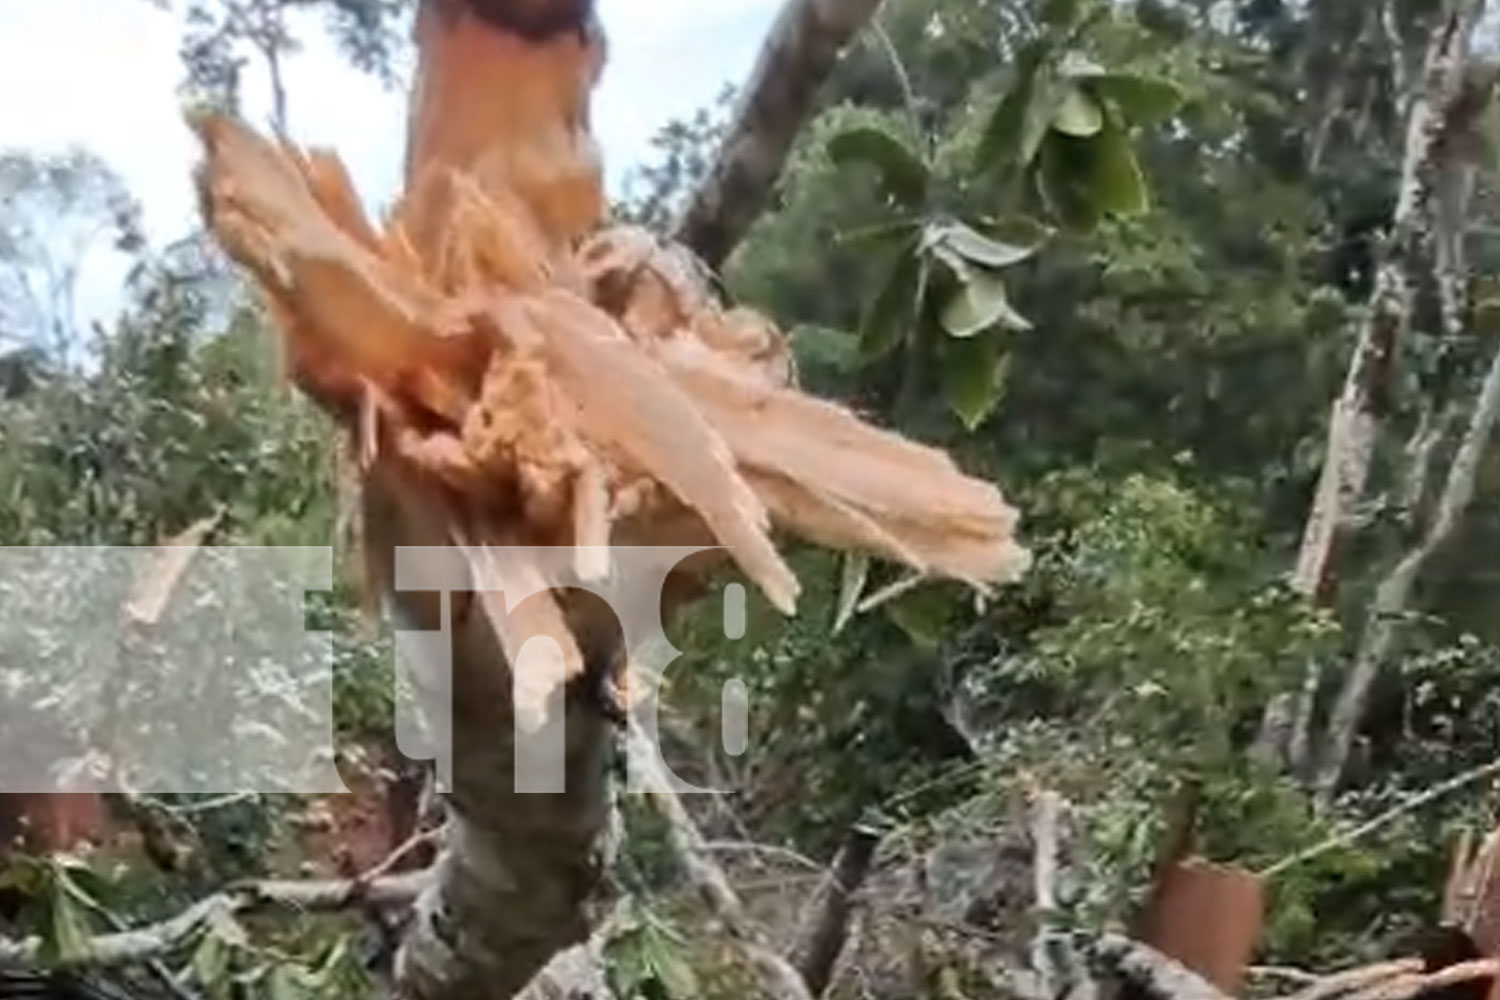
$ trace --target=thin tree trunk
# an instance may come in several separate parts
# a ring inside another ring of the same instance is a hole
[[[1390,375],[1410,320],[1416,273],[1431,245],[1432,207],[1440,166],[1437,161],[1444,121],[1443,112],[1460,87],[1478,4],[1473,0],[1454,0],[1429,34],[1423,73],[1402,99],[1408,110],[1401,177],[1389,241],[1382,258],[1342,388],[1330,415],[1322,471],[1304,527],[1300,548],[1290,581],[1292,588],[1316,604],[1331,605],[1337,593],[1337,550],[1356,525],[1355,511],[1364,497],[1385,401],[1392,388]],[[1292,773],[1310,774],[1314,743],[1310,730],[1323,666],[1309,662],[1298,691],[1277,697],[1267,707],[1261,731],[1269,738],[1287,728],[1280,723],[1289,716],[1293,722],[1283,754]],[[1393,52],[1398,85],[1406,80],[1403,53]],[[1395,32],[1393,15],[1387,6],[1380,15],[1388,35]],[[1256,749],[1262,756],[1275,757],[1277,748],[1262,744]]]
[[[1369,611],[1361,642],[1332,714],[1326,747],[1316,775],[1315,788],[1320,801],[1328,802],[1341,779],[1374,682],[1393,647],[1400,621],[1408,610],[1413,587],[1431,558],[1456,534],[1475,493],[1479,466],[1500,410],[1500,350],[1497,350],[1473,407],[1471,417],[1449,471],[1431,522],[1418,543],[1402,557],[1380,584]]]
[[[1315,599],[1325,599],[1336,585],[1334,560],[1336,544],[1364,495],[1392,367],[1409,322],[1416,273],[1430,240],[1430,208],[1438,166],[1435,162],[1445,109],[1460,86],[1472,27],[1472,2],[1461,0],[1437,22],[1430,36],[1421,90],[1411,101],[1401,179],[1390,241],[1380,265],[1343,388],[1331,414],[1321,479],[1307,521],[1291,585],[1300,592]]]
[[[816,97],[846,44],[869,22],[880,5],[880,0],[788,0],[770,33],[729,126],[715,162],[691,198],[676,228],[676,238],[696,252],[711,268],[720,267],[765,207],[795,138],[813,110]]]

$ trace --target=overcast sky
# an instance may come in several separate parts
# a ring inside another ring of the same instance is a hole
[[[174,18],[143,0],[0,0],[0,148],[58,149],[80,143],[100,154],[120,173],[143,204],[149,237],[157,246],[186,232],[194,222],[190,174],[197,150],[183,123],[175,88],[181,76],[176,54],[178,33]],[[710,103],[724,84],[744,79],[780,0],[600,0],[610,42],[610,60],[595,106],[595,127],[606,152],[611,186],[617,188],[628,167],[646,154],[649,138],[661,124]],[[286,69],[293,136],[337,149],[344,158],[369,204],[382,205],[390,199],[399,174],[405,97],[348,68],[327,41],[315,33]],[[124,265],[101,251],[87,267],[81,298],[85,320],[110,313]],[[269,101],[258,77],[246,78],[246,113],[263,125]]]

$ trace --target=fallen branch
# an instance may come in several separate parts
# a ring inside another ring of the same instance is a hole
[[[1500,772],[1500,758],[1455,776],[1423,792],[1347,831],[1332,836],[1306,849],[1281,860],[1257,873],[1259,878],[1268,879],[1298,865],[1317,858],[1331,851],[1350,845],[1399,818],[1455,791]]]
[[[238,884],[196,902],[174,916],[143,927],[93,937],[82,950],[52,963],[67,967],[92,966],[103,967],[150,961],[174,952],[215,921],[251,910],[274,907],[311,911],[337,911],[361,904],[389,907],[410,905],[430,879],[429,871],[424,870],[363,882],[359,879],[315,881],[265,881]],[[35,964],[43,958],[43,942],[35,936],[22,940],[0,939],[0,966]]]
[[[663,772],[656,747],[638,725],[631,723],[627,737],[627,751],[631,767],[644,778],[648,796],[666,822],[668,841],[687,877],[722,924],[749,964],[755,969],[768,993],[778,1000],[814,1000],[814,996],[796,968],[768,944],[761,930],[756,926],[722,868],[712,859],[705,839]]]
[[[1419,958],[1405,958],[1362,966],[1318,978],[1306,988],[1290,996],[1285,1000],[1326,1000],[1347,993],[1363,990],[1375,984],[1387,981],[1393,977],[1422,971],[1424,962]]]
[[[812,903],[812,918],[806,922],[808,930],[798,947],[793,950],[795,966],[811,995],[816,998],[826,992],[839,957],[846,945],[854,896],[868,875],[882,832],[872,824],[859,823],[851,827]]]
[[[1452,985],[1485,978],[1493,979],[1500,971],[1500,959],[1479,959],[1454,964],[1429,974],[1419,974],[1411,973],[1397,976],[1347,996],[1346,1000],[1407,1000]]]

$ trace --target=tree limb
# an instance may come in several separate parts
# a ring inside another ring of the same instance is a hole
[[[427,870],[383,877],[372,881],[353,879],[317,881],[264,881],[244,883],[202,899],[176,915],[147,926],[94,937],[80,954],[65,957],[55,964],[66,966],[112,966],[149,961],[170,954],[215,920],[250,910],[271,907],[283,907],[301,910],[336,911],[359,905],[390,907],[410,905],[431,878]],[[0,939],[0,966],[34,964],[42,959],[43,943],[37,937],[20,940]]]
[[[724,871],[711,857],[705,839],[660,767],[658,753],[647,735],[636,725],[631,724],[627,739],[627,751],[632,768],[643,777],[648,796],[666,822],[668,840],[687,876],[761,980],[768,993],[777,1000],[813,1000],[813,995],[795,967],[773,948],[748,913]]]
[[[1430,223],[1444,122],[1443,112],[1461,84],[1473,22],[1473,0],[1454,0],[1436,20],[1429,41],[1424,74],[1411,100],[1401,178],[1389,244],[1377,270],[1375,282],[1341,394],[1331,413],[1322,474],[1307,520],[1292,582],[1294,589],[1310,597],[1324,598],[1333,582],[1331,561],[1335,544],[1364,493],[1380,422],[1381,398],[1388,390],[1389,376],[1409,323],[1418,259],[1430,240]]]
[[[691,249],[712,269],[723,263],[764,208],[798,132],[814,110],[816,98],[846,44],[873,18],[881,0],[787,0],[761,51],[714,162],[688,204],[675,229],[675,238]]]
[[[1400,559],[1378,586],[1355,659],[1342,688],[1330,720],[1327,747],[1317,775],[1316,790],[1323,802],[1331,798],[1342,775],[1374,681],[1391,652],[1400,620],[1407,610],[1416,581],[1434,554],[1453,538],[1475,494],[1479,467],[1500,412],[1500,350],[1496,351],[1481,387],[1466,430],[1451,465],[1431,523],[1420,541]]]
[[[869,873],[882,833],[871,824],[859,823],[850,828],[832,866],[814,898],[808,930],[794,952],[794,963],[811,996],[819,997],[826,991],[838,959],[846,944],[853,898]]]

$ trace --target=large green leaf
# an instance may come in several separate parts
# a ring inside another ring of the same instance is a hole
[[[1139,214],[1149,209],[1149,198],[1144,178],[1128,138],[1120,126],[1107,117],[1097,136],[1086,139],[1053,133],[1044,144],[1038,171],[1038,182],[1044,200],[1066,225],[1081,232],[1091,230],[1107,215],[1126,217]]]
[[[838,164],[864,163],[878,170],[884,189],[900,203],[909,207],[920,205],[925,198],[929,181],[929,170],[919,154],[905,141],[886,129],[865,125],[847,129],[830,138],[827,147],[830,157]]]
[[[1074,138],[1054,132],[1043,145],[1036,174],[1039,190],[1049,209],[1070,229],[1086,232],[1095,228],[1102,219],[1102,213],[1092,192],[1092,140]]]
[[[953,340],[944,345],[942,368],[945,398],[950,408],[970,432],[977,429],[992,412],[1002,396],[1010,356],[1002,352],[999,334],[990,333],[959,340]]]
[[[954,338],[968,338],[999,324],[1014,330],[1029,330],[1032,325],[1011,306],[1003,280],[997,275],[972,267],[961,279],[960,289],[944,307],[939,320],[947,332]]]
[[[1093,149],[1093,188],[1098,204],[1104,212],[1123,217],[1144,213],[1151,205],[1145,179],[1127,135],[1119,125],[1112,121],[1106,121],[1105,126],[1091,142]]]
[[[44,942],[44,950],[48,958],[60,962],[77,961],[88,954],[91,936],[83,910],[59,880],[55,879],[49,887],[47,902],[49,933]]]
[[[1052,127],[1068,135],[1085,138],[1097,135],[1105,124],[1102,110],[1098,103],[1078,85],[1070,85],[1065,87],[1052,119]]]
[[[1025,166],[1033,159],[1050,125],[1054,110],[1061,95],[1051,74],[1042,63],[1049,47],[1039,39],[1025,45],[1015,57],[1012,81],[986,128],[979,146],[978,157],[981,166],[988,167],[1010,164]]]
[[[1160,77],[1123,73],[1104,73],[1087,79],[1084,85],[1102,101],[1113,102],[1131,125],[1150,126],[1170,118],[1183,106],[1186,94],[1175,83]]]
[[[917,302],[922,282],[922,262],[914,242],[898,248],[881,291],[867,304],[861,324],[860,339],[860,356],[868,361],[876,360],[886,356],[906,341],[915,323]]]
[[[931,223],[924,232],[923,241],[926,248],[946,247],[967,261],[981,267],[997,269],[1015,265],[1035,255],[1039,241],[1013,243],[986,235],[962,221],[949,219]]]
[[[206,989],[213,990],[223,981],[230,968],[230,949],[218,935],[210,932],[203,936],[191,959],[191,966],[194,977],[198,983]]]

